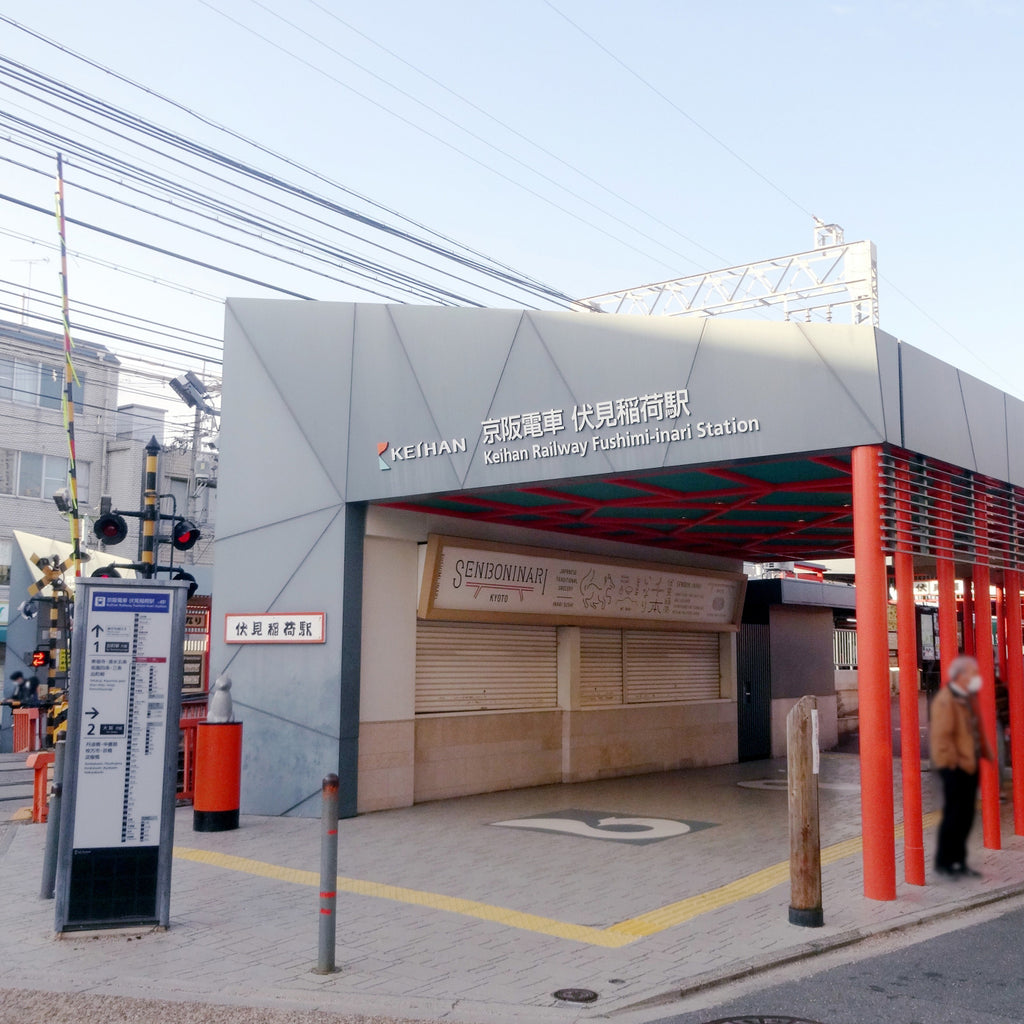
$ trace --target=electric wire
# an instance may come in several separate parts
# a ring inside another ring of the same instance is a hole
[[[606,185],[582,169],[536,141],[442,81],[421,68],[343,18],[335,11],[316,0],[306,1],[344,27],[494,123],[600,189],[615,199],[651,220],[690,244],[725,264],[730,262],[727,258],[680,231],[668,222],[635,203],[626,196]]]
[[[516,155],[491,142],[481,135],[409,91],[402,88],[281,14],[259,0],[248,0],[252,4],[289,27],[293,30],[407,99],[417,104],[466,135],[547,182],[584,204],[631,230],[636,234],[700,269],[705,269],[690,256],[678,250],[643,231],[635,225],[580,194]],[[205,6],[218,10],[207,0],[198,0]],[[364,94],[360,93],[371,102],[376,102]],[[388,107],[382,108],[394,114]]]
[[[31,28],[0,12],[0,20],[50,47],[59,51],[114,79],[154,98],[200,123],[232,138],[326,185],[399,219],[415,228],[506,271],[518,278],[540,285],[539,281],[453,238],[399,212],[329,177],[322,172],[210,118],[170,97],[107,66]]]
[[[677,112],[681,116],[705,135],[796,208],[809,217],[814,217],[812,213],[785,190],[757,168],[700,122],[644,76],[639,73],[593,35],[566,14],[551,0],[542,0],[543,3],[620,67]]]
[[[55,151],[72,152],[78,154],[79,159],[86,159],[104,166],[116,168],[115,173],[120,173],[138,180],[152,181],[157,183],[158,187],[176,195],[191,199],[201,205],[220,210],[228,217],[239,216],[236,212],[238,208],[216,203],[210,197],[197,189],[185,186],[180,181],[176,182],[141,170],[133,165],[112,159],[101,151],[90,147],[85,149],[75,140],[46,130],[43,144],[55,146]],[[317,244],[328,247],[333,258],[366,266],[399,282],[403,280],[412,282],[413,287],[410,293],[419,298],[435,299],[433,295],[423,289],[416,278],[392,270],[383,264],[375,263],[333,246],[318,239]],[[430,270],[444,274],[449,277],[495,296],[516,301],[514,297],[506,293],[479,284],[464,277],[431,265],[377,242],[369,241],[371,245]],[[29,122],[0,111],[0,119],[12,122],[11,129],[23,136],[36,138],[28,128]],[[301,235],[293,228],[280,228],[273,223],[260,218],[269,230],[283,231],[291,237],[296,237],[308,243],[315,236]],[[87,172],[107,181],[146,195],[153,195],[142,189],[127,185],[121,180],[102,175],[90,167]],[[261,197],[252,189],[242,188],[243,192],[262,198],[276,206],[291,211],[286,205],[268,197]],[[33,148],[8,136],[11,142],[39,155],[46,156],[51,155]],[[359,235],[336,227],[336,230],[347,236],[360,241],[368,241]],[[155,197],[180,209],[181,205],[161,196]],[[39,174],[46,174],[49,172],[19,164]],[[248,222],[255,222],[251,216],[242,215],[242,219]],[[208,174],[186,162],[178,161],[189,167]],[[231,185],[226,179],[215,175],[215,179]],[[310,218],[318,223],[325,224],[320,218]],[[108,193],[98,193],[105,198],[110,198]],[[449,293],[445,298],[452,299],[454,293]],[[11,158],[0,158],[15,163]],[[159,151],[147,146],[154,153]],[[79,182],[78,187],[87,188]],[[37,128],[36,136],[42,130]]]
[[[50,96],[110,119],[114,122],[133,129],[162,143],[201,156],[236,172],[353,220],[391,235],[489,275],[535,292],[539,295],[565,303],[572,303],[572,298],[547,286],[534,284],[530,279],[519,278],[459,254],[311,192],[303,187],[251,166],[114,106],[8,57],[0,57],[4,75]],[[167,157],[167,151],[160,151],[162,156]]]
[[[798,210],[809,217],[815,217],[809,209],[700,122],[648,79],[642,75],[562,10],[551,0],[541,0],[544,4],[621,68],[664,102]],[[895,291],[910,305],[951,339],[966,353],[991,372],[998,381],[1003,377],[1003,373],[995,368],[974,349],[965,343],[883,274],[879,273],[878,278]]]
[[[636,253],[671,270],[673,265],[645,251],[534,189],[462,149],[458,146],[378,101],[324,69],[229,14],[220,10],[208,0],[197,0],[197,2],[243,30],[342,88],[351,92],[367,102],[468,160],[489,171],[510,184]]]
[[[54,98],[58,97],[90,111],[96,111],[122,125],[126,124],[143,133],[189,152],[213,159],[222,165],[235,170],[242,169],[247,176],[276,187],[283,187],[292,194],[311,201],[334,212],[339,212],[346,216],[353,216],[358,220],[366,221],[363,217],[307,192],[255,169],[241,166],[231,158],[224,156],[167,131],[110,106],[49,76],[43,76],[9,58],[0,57],[0,74],[12,78],[23,85],[38,88]],[[572,298],[541,289],[533,289],[543,297],[571,304]],[[208,169],[184,162],[185,166],[227,184],[233,184],[215,175]],[[112,130],[106,125],[91,121],[87,122],[104,131],[110,132],[119,138],[138,144],[138,140],[131,140],[123,134]],[[146,149],[166,159],[170,158],[179,164],[183,163],[180,158],[168,157],[166,150],[160,150],[141,143]],[[21,131],[25,130],[24,119],[19,119],[9,114],[3,114],[5,118],[17,125],[21,122]],[[63,145],[77,146],[81,149],[90,150],[71,140],[62,139]],[[532,285],[509,279],[509,283],[532,290]],[[31,95],[23,88],[7,85],[23,95]],[[267,196],[247,190],[253,195],[264,201],[269,201]],[[43,100],[48,106],[55,106],[54,100]],[[474,266],[472,261],[461,261],[468,266]],[[508,279],[507,275],[497,275],[502,280]],[[318,223],[331,227],[319,218]],[[92,151],[92,157],[97,158],[97,151]],[[367,241],[363,236],[357,236],[362,241]],[[406,238],[400,232],[396,237]],[[436,273],[438,268],[431,266]],[[440,250],[439,255],[446,254]],[[75,116],[81,118],[80,113]]]

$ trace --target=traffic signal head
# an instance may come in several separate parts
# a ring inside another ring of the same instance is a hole
[[[171,534],[171,542],[175,549],[181,551],[186,551],[192,548],[197,543],[201,536],[200,529],[192,522],[185,519],[179,519],[174,522]]]
[[[187,595],[190,600],[195,594],[198,588],[198,583],[193,575],[182,570],[178,570],[171,579],[178,581],[187,581],[189,585]]]
[[[127,535],[127,523],[123,517],[113,512],[106,512],[96,519],[93,529],[95,536],[104,544],[110,546],[121,543]]]
[[[114,565],[107,565],[96,570],[91,573],[91,577],[108,578],[120,578],[120,574]]]

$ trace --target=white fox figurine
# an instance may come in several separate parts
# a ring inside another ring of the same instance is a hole
[[[214,689],[209,701],[208,710],[206,721],[210,723],[219,724],[234,722],[232,699],[230,691],[232,683],[230,676],[222,675],[215,680]]]

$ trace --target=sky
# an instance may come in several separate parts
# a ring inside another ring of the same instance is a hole
[[[843,226],[847,240],[870,239],[877,245],[882,328],[1019,396],[1024,396],[1024,348],[1014,308],[1024,273],[1021,212],[1024,4],[986,0],[707,3],[694,0],[521,0],[517,3],[305,0],[184,0],[145,6],[123,0],[37,0],[32,5],[0,0],[0,12],[400,212],[577,297],[811,249],[813,214]],[[70,270],[72,296],[220,338],[225,295],[267,295],[260,288],[70,228],[71,249],[187,288],[175,291],[74,258]],[[218,265],[230,265],[324,299],[364,299],[355,290],[205,244],[185,231],[80,191],[70,167],[67,212],[196,256],[216,248]],[[210,144],[244,151],[208,128],[2,24],[0,52]],[[0,236],[0,279],[37,288],[54,286],[56,264],[41,244],[55,241],[53,220],[0,201],[0,227],[29,237]],[[53,178],[0,163],[0,192],[50,208]],[[0,107],[26,117],[61,116],[0,88]],[[137,400],[155,400],[167,391],[158,381],[141,380]],[[217,376],[198,350],[180,364]],[[23,159],[0,132],[0,154]]]

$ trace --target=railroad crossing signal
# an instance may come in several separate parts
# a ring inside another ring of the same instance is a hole
[[[71,557],[58,563],[55,558],[40,557],[34,554],[29,559],[42,572],[42,578],[31,585],[28,589],[28,598],[34,597],[47,587],[51,587],[55,594],[66,589],[63,580],[63,575],[73,564]]]

